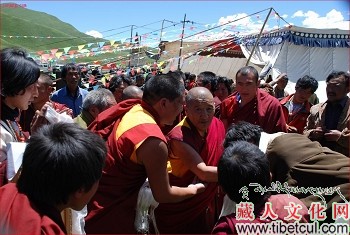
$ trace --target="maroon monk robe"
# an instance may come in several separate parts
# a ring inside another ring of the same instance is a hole
[[[113,106],[105,110],[98,115],[93,122],[89,125],[88,129],[102,137],[102,138],[106,140],[112,131],[113,127],[116,122],[121,117],[135,105],[137,104],[141,104],[142,100],[138,99],[128,99]]]
[[[181,202],[175,203],[161,203],[155,211],[157,225],[160,233],[210,233],[215,221],[207,221],[208,217],[207,212],[214,214],[215,206],[215,197],[218,190],[218,183],[208,183],[205,191]],[[223,123],[218,119],[214,117],[208,129],[207,135],[205,138],[201,137],[197,130],[190,121],[186,118],[181,122],[168,134],[168,138],[182,141],[188,144],[199,153],[205,164],[209,166],[217,166],[219,160],[223,151],[223,143],[225,135],[225,131]],[[193,182],[197,178],[195,174],[188,169],[180,178],[170,173],[169,176],[170,184],[174,186],[186,187]],[[175,172],[176,163],[171,169]],[[180,171],[184,171],[183,169],[179,169]]]
[[[143,101],[140,108],[141,99],[123,101],[101,113],[93,123],[88,128],[102,137],[107,140],[107,146],[108,150],[107,157],[98,189],[88,205],[88,216],[85,218],[86,222],[85,231],[89,234],[109,234],[128,233],[137,234],[134,225],[138,193],[140,189],[147,177],[145,166],[137,163],[131,160],[131,156],[139,144],[149,137],[156,137],[166,142],[165,137],[156,123],[159,119],[159,117],[154,109]],[[133,114],[132,118],[136,117],[144,122],[138,125],[133,121],[126,123],[122,128],[124,131],[118,138],[116,134],[117,128],[122,124],[121,120],[127,112],[137,108],[138,112]],[[153,122],[148,122],[151,116]],[[126,124],[129,124],[126,129]]]
[[[57,234],[59,235],[67,233],[61,217],[60,213],[57,208],[40,205],[40,202],[36,203],[30,201],[26,195],[19,192],[18,191],[15,183],[10,183],[0,188],[0,234]]]
[[[227,119],[229,127],[233,123],[237,123],[240,121],[246,121],[253,124],[261,126],[264,131],[268,133],[287,132],[286,122],[283,113],[282,107],[278,100],[274,97],[270,95],[266,92],[260,89],[258,89],[256,98],[251,101],[244,106],[239,108],[239,94],[236,92],[231,96],[226,99],[221,103],[220,110],[220,119]]]

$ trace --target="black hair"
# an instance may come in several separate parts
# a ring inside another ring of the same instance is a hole
[[[121,82],[124,82],[129,85],[132,85],[132,80],[129,78],[122,75],[118,76],[113,76],[110,81],[109,83],[109,87],[108,88],[112,93],[116,91],[115,90],[123,83]]]
[[[260,126],[252,124],[248,122],[242,121],[240,121],[236,124],[232,124],[227,131],[224,142],[224,146],[225,148],[236,141],[246,141],[254,144],[258,146],[260,141],[261,133],[263,130]]]
[[[151,78],[155,76],[151,73],[148,73],[145,78],[145,83]]]
[[[191,73],[189,72],[184,72],[185,78],[187,80],[188,80]]]
[[[202,81],[203,85],[204,86],[212,82],[210,81],[214,79],[215,79],[216,75],[216,74],[210,71],[205,71],[200,73],[197,75],[197,79],[198,77],[202,77]]]
[[[143,97],[142,99],[148,104],[153,105],[159,101],[160,99],[165,98],[169,100],[169,101],[173,101],[184,94],[185,88],[183,83],[182,78],[179,73],[174,72],[170,72],[166,74],[159,74],[155,76],[150,78],[145,84],[144,88]]]
[[[194,74],[190,74],[188,77],[189,80],[191,81],[195,81],[196,77],[196,75]]]
[[[218,164],[218,181],[230,199],[238,203],[242,201],[242,193],[238,191],[245,186],[249,189],[249,183],[255,183],[259,184],[263,187],[270,187],[270,177],[269,162],[265,154],[254,144],[244,141],[236,141],[226,148]],[[270,196],[269,192],[263,195],[259,192],[255,192],[252,188],[248,193],[249,201],[258,205],[264,202]]]
[[[39,66],[32,58],[28,56],[25,50],[18,48],[6,48],[1,50],[0,54],[1,64],[1,95],[5,97],[8,96],[15,96],[24,93],[25,88],[35,83],[38,79],[40,75],[40,70]]]
[[[99,71],[97,70],[92,70],[91,74],[95,76],[99,74]]]
[[[81,73],[80,66],[76,65],[78,64],[72,63],[68,63],[66,64],[62,67],[61,76],[64,80],[66,78],[68,71],[73,70],[73,71],[77,71],[80,77],[81,74],[79,73]]]
[[[231,88],[233,81],[234,80],[229,79],[226,77],[221,76],[217,76],[217,84],[222,83],[224,84],[228,91],[228,94],[231,94],[232,92],[232,86]],[[217,86],[216,89],[217,91]]]
[[[53,206],[67,203],[70,195],[80,189],[87,191],[101,178],[104,164],[107,152],[105,142],[97,135],[72,123],[56,123],[41,127],[29,140],[23,156],[22,171],[17,183],[19,192],[26,194],[30,199],[44,204]]]
[[[258,82],[259,77],[258,72],[254,67],[250,66],[246,66],[241,68],[237,71],[236,75],[236,79],[239,73],[240,74],[244,76],[246,76],[250,73],[252,73],[254,76],[256,82]]]
[[[327,84],[331,79],[338,78],[342,76],[344,77],[345,86],[348,87],[349,87],[350,74],[346,72],[342,71],[332,71],[334,72],[330,73],[326,79]]]
[[[203,72],[202,72],[197,75],[197,80],[199,76],[200,77],[202,78],[202,86],[206,86],[208,84],[212,85],[211,86],[211,92],[214,92],[216,89],[217,81],[216,74],[210,71],[205,71]]]
[[[140,80],[138,79],[143,79],[144,80],[145,79],[143,74],[137,74],[135,77],[135,81]]]
[[[182,78],[183,83],[186,79],[186,77],[185,73],[180,70],[177,70],[173,71],[169,71],[169,73],[175,73],[178,75],[176,76],[175,74],[175,76],[180,78],[181,80]]]
[[[318,87],[318,83],[316,79],[310,76],[306,75],[301,78],[298,79],[296,85],[295,84],[295,89],[299,88],[304,89],[308,89],[310,88],[313,94],[317,89]]]

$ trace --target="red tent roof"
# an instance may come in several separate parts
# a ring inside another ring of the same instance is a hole
[[[209,45],[200,52],[199,55],[204,56],[211,54],[212,56],[221,57],[228,57],[243,58],[245,57],[239,45],[234,42],[235,38],[230,38],[226,39],[223,39],[215,42]]]

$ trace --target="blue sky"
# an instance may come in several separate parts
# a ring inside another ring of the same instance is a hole
[[[182,33],[182,21],[185,14],[190,23],[186,24],[184,36],[191,40],[197,39],[202,40],[206,38],[211,39],[215,37],[221,38],[228,34],[236,33],[243,34],[258,32],[269,11],[265,10],[271,7],[290,24],[304,27],[323,28],[334,28],[349,29],[349,3],[345,1],[11,1],[20,4],[25,4],[26,8],[50,14],[73,26],[81,32],[111,40],[129,40],[131,32],[131,25],[133,25],[133,37],[136,33],[143,36],[141,41],[151,44],[159,39],[161,26],[164,19],[162,39],[171,41],[179,38]],[[267,23],[266,29],[270,30],[287,24],[273,13]],[[237,20],[232,23],[215,29],[210,29],[233,20]],[[205,30],[209,30],[204,33],[200,34],[195,37],[190,36]],[[175,21],[175,26],[168,21]],[[263,11],[258,14],[251,15],[259,11]],[[5,3],[9,1],[1,1]]]

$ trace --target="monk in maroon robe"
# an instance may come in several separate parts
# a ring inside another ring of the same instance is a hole
[[[226,99],[220,104],[220,118],[223,122],[226,129],[232,124],[238,123],[240,121],[244,121],[261,126],[264,131],[268,133],[283,132],[287,132],[286,122],[283,113],[282,107],[278,100],[264,91],[258,88],[259,87],[258,74],[255,68],[250,66],[240,68],[236,75],[236,92]]]
[[[215,213],[221,209],[217,207],[221,198],[217,198],[218,194],[217,175],[216,167],[223,151],[223,142],[225,135],[225,130],[222,122],[213,116],[215,109],[213,96],[207,88],[201,87],[191,88],[186,97],[186,112],[187,116],[168,134],[170,150],[170,154],[169,158],[172,170],[169,176],[171,186],[172,185],[184,187],[198,181],[202,181],[207,183],[206,190],[202,193],[178,203],[161,203],[155,211],[157,225],[160,233],[210,233],[216,220]]]
[[[73,111],[66,106],[66,105],[51,101],[50,98],[51,95],[54,90],[53,85],[53,81],[50,76],[44,73],[41,73],[39,78],[37,82],[38,92],[38,96],[34,98],[31,104],[29,105],[27,110],[22,110],[20,114],[20,118],[19,122],[21,127],[24,132],[31,134],[31,127],[37,120],[36,111],[41,110],[44,105],[48,102],[55,111],[60,113],[65,112],[69,115],[72,116]],[[39,123],[40,121],[41,125],[50,123],[44,118],[40,118]]]
[[[155,200],[159,202],[177,202],[187,199],[204,190],[204,186],[200,184],[184,188],[170,186],[167,171],[167,162],[168,154],[167,141],[159,126],[166,124],[171,125],[182,109],[185,93],[184,85],[170,74],[162,74],[151,78],[145,85],[142,101],[138,99],[123,101],[101,113],[88,128],[103,137],[107,142],[108,154],[99,187],[96,194],[88,205],[88,212],[85,229],[88,234],[125,233],[138,233],[134,225],[138,195],[141,187],[147,178]]]

